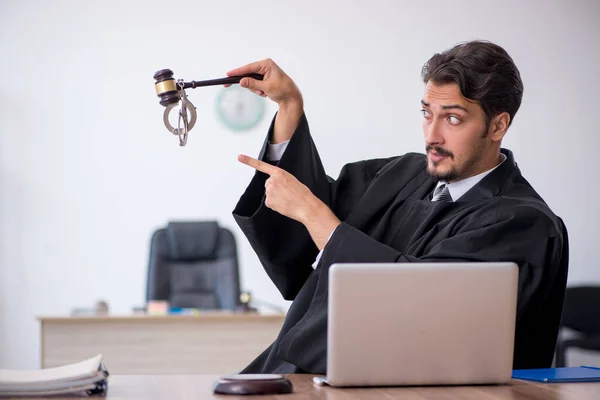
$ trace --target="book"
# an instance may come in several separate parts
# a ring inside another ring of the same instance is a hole
[[[103,363],[102,355],[98,355],[89,359],[75,363],[58,367],[35,370],[14,370],[0,369],[0,397],[13,397],[26,396],[30,397],[80,393],[89,396],[96,395],[105,396],[108,389],[108,378],[109,374]]]
[[[515,379],[519,379],[548,383],[586,382],[600,382],[600,368],[588,366],[581,366],[579,367],[564,367],[558,368],[532,369],[514,370],[511,376]]]

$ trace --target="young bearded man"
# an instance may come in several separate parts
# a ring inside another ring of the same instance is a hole
[[[262,81],[244,78],[240,85],[276,102],[279,108],[257,160],[241,154],[239,161],[258,170],[236,206],[233,215],[255,251],[269,276],[285,298],[293,301],[277,340],[241,372],[246,373],[326,373],[328,267],[334,263],[353,262],[475,262],[512,261],[519,265],[518,301],[513,368],[541,368],[551,366],[562,307],[568,266],[568,238],[565,226],[521,174],[511,151],[500,147],[521,103],[523,86],[518,69],[506,51],[493,43],[477,41],[460,44],[431,58],[423,67],[422,76],[425,88],[421,102],[426,155],[411,153],[395,157],[354,162],[344,166],[336,180],[326,176],[303,109],[303,97],[295,83],[269,58],[231,71],[229,75],[256,73],[265,75]]]

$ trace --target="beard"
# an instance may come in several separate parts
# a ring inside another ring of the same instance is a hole
[[[427,171],[428,175],[436,181],[443,181],[448,182],[456,180],[459,175],[459,173],[455,166],[452,166],[450,170],[442,172],[437,172],[428,166]],[[433,150],[438,154],[442,156],[448,157],[449,159],[454,160],[454,156],[452,152],[441,147],[437,146],[427,145],[426,148],[426,153],[428,154]],[[440,162],[432,162],[434,167],[438,166]]]
[[[437,181],[452,182],[461,180],[473,176],[473,172],[483,157],[486,149],[485,140],[488,135],[489,125],[490,121],[486,120],[484,129],[480,135],[480,141],[474,145],[470,153],[463,162],[453,163],[448,171],[437,172],[429,166],[429,159],[428,164],[427,172],[430,177]],[[448,157],[451,161],[455,162],[455,155],[450,151],[438,146],[426,145],[426,154],[433,150],[439,155]],[[433,162],[433,168],[438,166],[440,162]]]
[[[460,172],[453,165],[449,171],[439,172],[434,171],[427,167],[427,173],[436,183],[440,181],[447,182],[452,182],[460,180]]]
[[[428,165],[427,172],[430,177],[437,182],[439,181],[448,182],[453,182],[468,178],[468,177],[473,176],[473,171],[475,170],[475,166],[480,162],[482,155],[482,149],[477,146],[465,161],[457,163],[460,165],[455,164],[451,165],[449,170],[443,171],[437,171],[433,169],[441,163],[437,162],[432,162],[433,166]],[[448,150],[435,146],[428,145],[425,152],[429,153],[432,149],[438,154],[446,157],[453,161],[455,160],[454,154]]]

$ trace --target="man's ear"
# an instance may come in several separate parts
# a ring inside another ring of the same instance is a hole
[[[492,140],[496,142],[500,142],[503,138],[507,131],[510,123],[510,115],[506,112],[502,112],[494,117],[490,122],[488,135]]]

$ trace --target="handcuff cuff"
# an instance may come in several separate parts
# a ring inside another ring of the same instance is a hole
[[[180,146],[186,146],[189,131],[195,126],[197,119],[196,107],[188,100],[185,89],[207,86],[234,84],[239,83],[243,77],[247,77],[259,80],[263,80],[264,75],[254,73],[209,80],[185,82],[182,78],[176,81],[173,77],[173,71],[169,69],[163,69],[154,74],[156,94],[160,99],[160,104],[165,107],[163,118],[164,125],[172,134],[179,137]],[[177,127],[173,127],[169,120],[169,114],[175,108],[177,108],[178,118]]]

